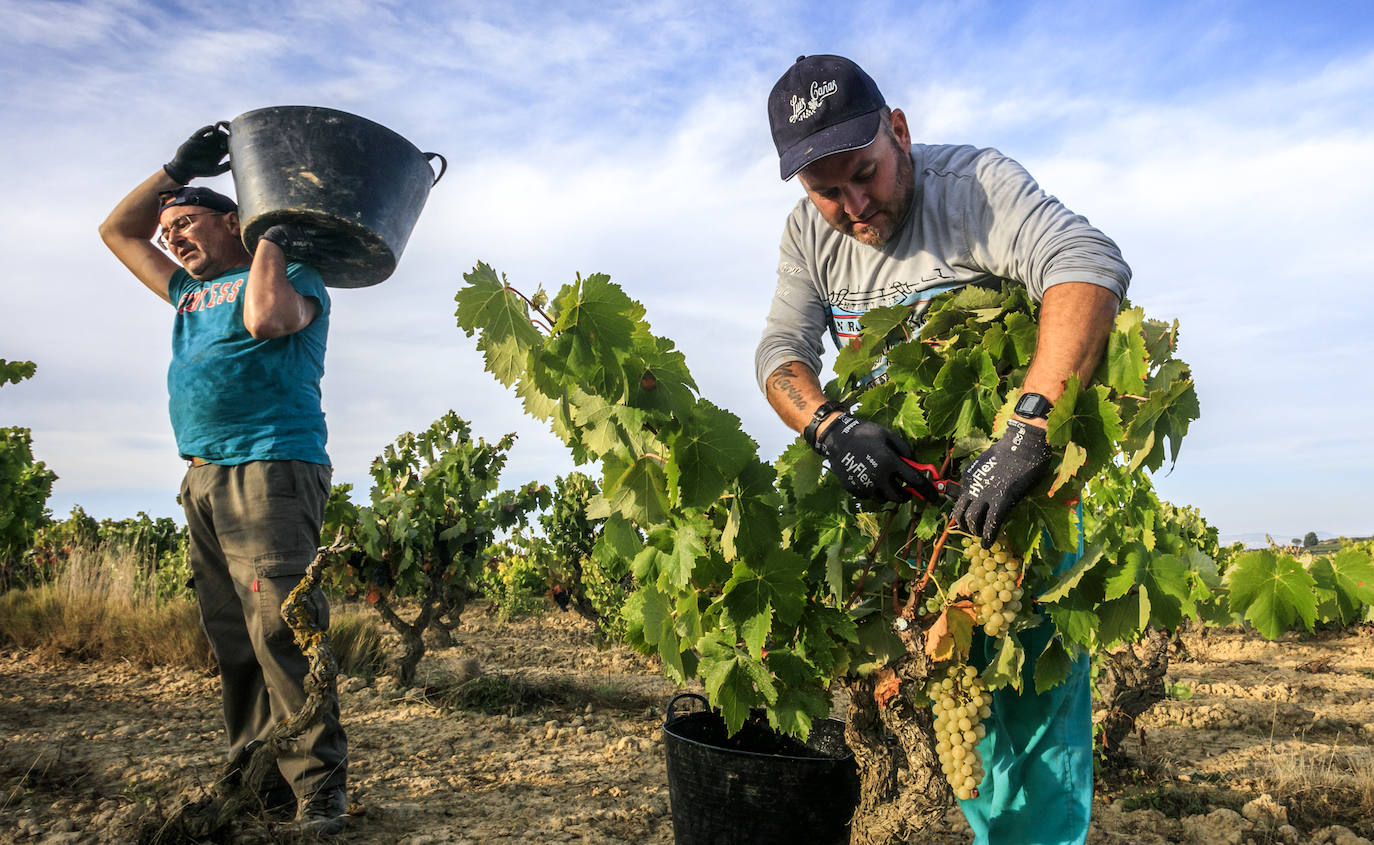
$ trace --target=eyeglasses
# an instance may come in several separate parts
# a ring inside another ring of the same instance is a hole
[[[193,218],[204,216],[222,216],[228,212],[211,211],[182,215],[171,220],[169,224],[161,229],[157,238],[157,244],[165,250],[169,250],[169,241],[170,237],[187,229],[193,222]]]

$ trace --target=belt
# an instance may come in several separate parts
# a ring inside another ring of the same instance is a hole
[[[212,464],[212,462],[199,457],[193,457],[188,460],[188,466],[193,468]]]

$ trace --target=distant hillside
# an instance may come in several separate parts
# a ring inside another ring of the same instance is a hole
[[[1291,534],[1272,533],[1267,536],[1265,532],[1251,532],[1247,533],[1223,533],[1219,534],[1220,542],[1224,547],[1240,541],[1247,548],[1258,548],[1267,547],[1270,538],[1276,544],[1284,545],[1290,543],[1296,538],[1300,543],[1306,532]],[[1331,532],[1315,531],[1320,542],[1338,539],[1341,535]],[[1351,539],[1367,539],[1359,537],[1351,537]]]

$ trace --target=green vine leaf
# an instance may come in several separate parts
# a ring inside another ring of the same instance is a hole
[[[1064,453],[1056,470],[1055,477],[1049,489],[1048,494],[1053,497],[1062,486],[1074,477],[1075,473],[1087,463],[1088,457],[1087,451],[1076,443],[1070,441],[1064,449]]]
[[[1011,634],[998,640],[998,649],[993,659],[982,673],[981,678],[990,690],[1011,687],[1019,692],[1022,688],[1022,674],[1025,662],[1025,651],[1017,635]]]
[[[1049,640],[1045,648],[1037,658],[1034,676],[1035,690],[1037,694],[1042,694],[1065,680],[1068,676],[1073,664],[1073,658],[1065,648],[1061,638],[1054,637]]]
[[[1106,350],[1099,371],[1102,375],[1099,379],[1120,394],[1141,394],[1145,389],[1145,379],[1147,372],[1145,342],[1141,329],[1143,310],[1138,308],[1123,309],[1117,316],[1114,329],[1109,336]]]
[[[620,513],[627,519],[640,525],[654,525],[665,521],[670,508],[667,493],[667,478],[657,458],[645,455],[636,458],[626,466],[608,456],[603,459],[604,475],[602,486],[602,496],[608,504],[611,511]],[[597,511],[596,516],[610,515]]]
[[[460,290],[455,297],[457,308],[455,315],[459,327],[469,336],[480,328],[483,332],[478,344],[488,370],[506,387],[513,385],[526,370],[530,350],[542,342],[542,337],[530,322],[528,306],[522,298],[499,279],[493,269],[480,262],[475,269],[464,276],[470,285]]]
[[[1272,640],[1290,629],[1300,619],[1309,631],[1314,627],[1316,610],[1315,581],[1299,562],[1288,556],[1265,549],[1239,555],[1227,571],[1225,580],[1230,592],[1230,608],[1233,613],[1243,616],[1262,635]]]
[[[831,704],[827,696],[817,691],[817,672],[799,655],[789,649],[774,649],[768,653],[765,663],[770,672],[776,677],[779,685],[777,702],[769,712],[769,719],[774,728],[803,739],[809,735],[814,719],[828,717]]]
[[[672,442],[670,459],[667,465],[668,479],[675,503],[686,508],[703,508],[718,499],[732,479],[736,477],[756,455],[757,445],[743,432],[738,417],[704,400],[698,400],[692,424],[681,432]]]
[[[1070,376],[1048,419],[1047,440],[1053,446],[1064,449],[1070,442],[1080,445],[1087,454],[1087,465],[1090,472],[1095,472],[1110,461],[1116,450],[1115,444],[1124,437],[1119,412],[1110,400],[1108,388],[1101,385],[1084,388],[1076,376]]]
[[[1144,630],[1148,629],[1151,612],[1150,597],[1148,591],[1141,589],[1126,594],[1118,598],[1106,601],[1098,605],[1099,628],[1097,632],[1097,646],[1108,647],[1121,642],[1134,642]]]
[[[801,616],[805,587],[802,579],[806,571],[805,561],[790,551],[777,549],[755,569],[742,561],[735,564],[732,576],[723,589],[722,601],[726,621],[737,628],[755,656],[759,657],[775,611],[782,624],[794,625]]]
[[[1200,409],[1193,383],[1187,379],[1181,379],[1163,388],[1152,391],[1139,407],[1130,423],[1126,441],[1128,448],[1144,450],[1148,442],[1149,447],[1143,459],[1138,462],[1150,470],[1158,469],[1164,462],[1166,439],[1169,444],[1170,461],[1176,462],[1183,438],[1191,422],[1200,416]]]
[[[700,664],[705,688],[711,701],[720,707],[729,734],[737,733],[747,719],[752,708],[761,704],[773,705],[777,700],[777,689],[767,669],[760,660],[708,634],[702,641]]]
[[[1103,558],[1103,547],[1099,544],[1087,544],[1078,559],[1067,571],[1063,573],[1038,597],[1038,601],[1048,604],[1058,602],[1066,597],[1069,593],[1089,571],[1093,570]]]
[[[1318,558],[1309,569],[1312,576],[1330,592],[1335,611],[1332,617],[1342,624],[1349,624],[1358,619],[1363,609],[1374,604],[1374,562],[1369,555],[1353,548],[1348,548],[1339,552],[1333,557]]]
[[[626,600],[625,611],[632,631],[638,635],[659,654],[670,677],[680,684],[685,684],[689,676],[682,658],[682,643],[676,633],[671,604],[666,596],[652,585],[644,585]]]
[[[935,379],[935,392],[926,398],[927,417],[931,431],[944,436],[964,437],[976,429],[988,431],[1001,403],[997,395],[1000,379],[990,356],[981,348],[957,351],[951,355]]]

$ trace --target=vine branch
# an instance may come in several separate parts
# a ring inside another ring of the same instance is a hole
[[[864,567],[859,576],[852,592],[844,607],[845,611],[851,609],[857,601],[875,562],[878,550],[885,538],[897,514],[897,508],[889,512],[888,518],[880,530],[879,534],[869,552]]]
[[[540,307],[534,303],[532,299],[524,294],[518,289],[506,282],[505,290],[512,292],[521,298],[527,305],[531,309],[539,315],[543,322],[542,324],[534,319],[530,319],[530,323],[538,328],[541,328],[551,335],[553,319]]]

